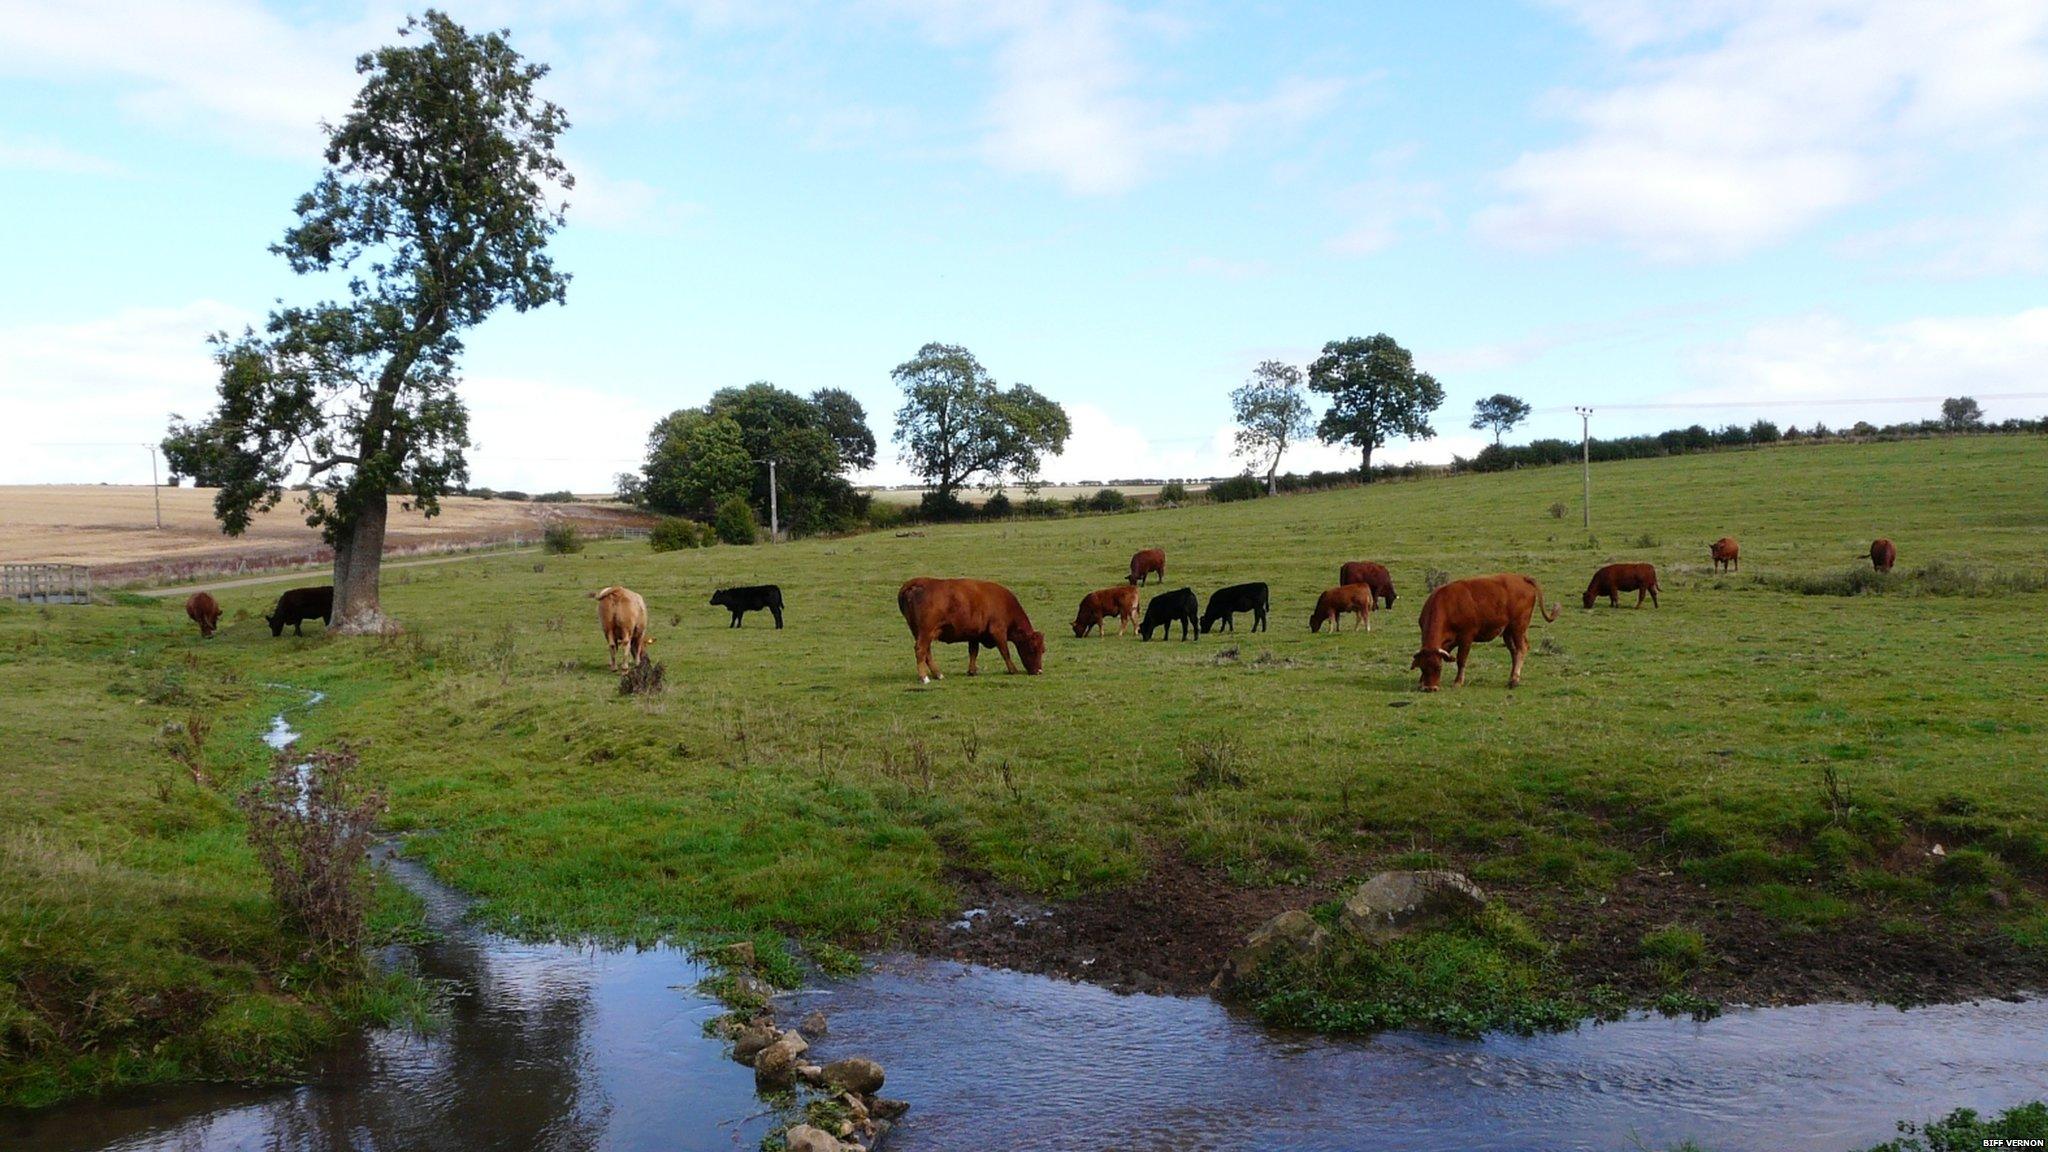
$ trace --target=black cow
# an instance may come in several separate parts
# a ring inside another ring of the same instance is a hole
[[[1200,631],[1207,635],[1219,619],[1226,630],[1234,631],[1234,613],[1250,611],[1256,615],[1252,632],[1266,630],[1270,590],[1265,582],[1235,585],[1223,588],[1212,594],[1200,621]]]
[[[1165,629],[1161,639],[1169,639],[1173,623],[1180,622],[1183,640],[1190,639],[1190,628],[1199,628],[1197,617],[1199,602],[1197,595],[1191,588],[1185,588],[1156,595],[1148,602],[1140,628],[1141,640],[1148,641],[1155,628]]]
[[[713,605],[726,607],[731,615],[730,628],[741,628],[745,612],[767,609],[772,612],[777,630],[783,627],[783,599],[778,585],[766,585],[735,587],[716,590],[709,601]]]
[[[330,585],[326,586],[291,589],[281,595],[273,612],[265,617],[274,637],[280,637],[286,624],[292,626],[295,635],[303,635],[301,625],[304,620],[319,617],[324,625],[331,623],[334,588]]]

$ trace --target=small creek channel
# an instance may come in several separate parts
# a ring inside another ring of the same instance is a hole
[[[914,1106],[887,1143],[892,1152],[1052,1149],[1664,1149],[1689,1138],[1715,1150],[1850,1149],[1890,1138],[1895,1119],[1927,1117],[1961,1105],[1990,1111],[2048,1095],[2048,999],[1897,1009],[1849,1004],[1735,1011],[1710,1022],[1644,1017],[1552,1035],[1467,1041],[1401,1032],[1351,1040],[1276,1034],[1208,999],[1115,994],[1093,986],[915,957],[883,956],[860,978],[790,994],[787,1016],[822,1007],[832,1023],[813,1058],[870,1055],[888,1069],[887,1093]],[[0,1148],[33,1152],[93,1150],[661,1150],[754,1149],[772,1123],[745,1070],[701,1031],[721,1007],[692,989],[707,970],[680,949],[607,950],[516,941],[463,924],[464,899],[387,851],[379,864],[425,898],[438,940],[386,954],[450,990],[447,1028],[428,1036],[374,1029],[341,1046],[306,1085],[268,1090],[218,1085],[145,1093],[34,1114],[0,1114]],[[295,735],[281,714],[268,740],[281,748]]]

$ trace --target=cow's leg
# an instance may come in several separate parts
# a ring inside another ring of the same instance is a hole
[[[1511,653],[1511,673],[1509,683],[1511,689],[1519,686],[1523,665],[1528,649],[1528,642],[1526,632],[1518,634],[1510,632],[1505,638]]]
[[[773,615],[775,622],[775,627],[779,630],[783,628],[783,624],[782,607],[780,603],[775,603],[770,605],[770,609]]]
[[[1004,661],[1008,674],[1016,674],[1018,669],[1012,658],[1009,644],[1003,636],[997,636],[994,640],[994,646]]]
[[[978,674],[978,654],[981,644],[977,641],[969,641],[969,648],[970,657],[968,669],[968,676],[974,676]]]
[[[1459,642],[1456,654],[1456,674],[1452,686],[1460,686],[1464,683],[1466,666],[1472,644],[1468,640]]]
[[[1642,605],[1647,595],[1647,588],[1638,588],[1638,600],[1635,607],[1639,609]]]
[[[1649,589],[1650,598],[1653,608],[1659,607],[1657,596],[1658,588],[1653,584]]]
[[[942,674],[938,672],[932,661],[932,638],[920,633],[915,636],[915,648],[917,668],[921,681],[927,683],[934,678],[943,679]]]

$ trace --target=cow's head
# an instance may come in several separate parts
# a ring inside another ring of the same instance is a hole
[[[1319,606],[1312,614],[1309,626],[1312,633],[1318,633],[1322,622],[1326,619],[1326,614],[1323,607]]]
[[[1045,641],[1043,633],[1035,630],[1018,637],[1017,646],[1028,674],[1036,675],[1042,672]]]
[[[1076,618],[1071,624],[1075,638],[1081,638],[1085,636],[1090,628],[1094,626],[1094,622],[1088,620],[1085,613]]]
[[[273,637],[281,637],[283,627],[285,622],[281,614],[272,614],[263,617],[271,629]]]
[[[1593,608],[1596,600],[1596,591],[1594,585],[1589,585],[1582,597],[1582,601],[1584,609],[1589,609]]]
[[[711,605],[718,606],[726,604],[728,598],[728,594],[726,590],[716,590],[712,595],[709,602]]]
[[[1443,661],[1456,659],[1449,650],[1424,648],[1415,653],[1410,668],[1421,672],[1420,690],[1427,692],[1437,691],[1440,686]]]

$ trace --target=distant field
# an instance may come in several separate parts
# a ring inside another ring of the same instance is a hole
[[[222,635],[203,644],[172,602],[41,610],[0,606],[0,717],[8,734],[0,806],[0,959],[47,973],[52,996],[25,1000],[0,980],[0,1037],[36,1037],[35,1077],[0,1075],[0,1098],[76,1092],[79,1068],[117,1080],[223,1070],[204,1054],[141,1069],[61,1062],[79,1036],[147,1051],[161,1030],[207,1029],[252,1054],[297,1020],[278,1002],[290,983],[229,797],[262,759],[254,735],[304,687],[328,696],[295,719],[313,741],[351,741],[391,796],[387,827],[498,929],[614,939],[751,931],[856,944],[923,939],[918,925],[1015,895],[1054,900],[1079,937],[1058,955],[996,949],[971,955],[1109,981],[1134,972],[1192,990],[1264,915],[1319,903],[1379,867],[1448,865],[1468,871],[1529,925],[1513,946],[1560,968],[1587,1002],[1642,1004],[1669,995],[1767,1001],[2003,993],[2048,983],[2048,590],[2048,445],[2039,437],[1988,437],[1719,453],[1594,466],[1594,540],[1578,527],[1579,470],[1531,469],[1180,509],[653,554],[642,542],[605,541],[576,556],[503,556],[392,573],[382,601],[408,631],[389,640],[271,637],[259,617],[275,590],[228,590]],[[1408,666],[1429,571],[1461,576],[1513,569],[1536,577],[1563,615],[1534,629],[1525,686],[1510,693],[1503,646],[1478,648],[1466,687],[1420,695]],[[1273,589],[1272,630],[1167,642],[1073,637],[1067,625],[1083,592],[1117,583],[1136,547],[1166,547],[1171,588],[1264,579]],[[944,681],[920,687],[895,588],[915,574],[984,576],[1010,585],[1049,640],[1044,676],[1006,676],[992,652],[970,680],[962,644],[937,649]],[[615,582],[643,593],[670,689],[654,699],[619,695],[586,593]],[[1387,562],[1400,598],[1367,632],[1309,633],[1312,602],[1351,558]],[[1595,566],[1624,558],[1662,569],[1663,607],[1582,610],[1578,595]],[[736,631],[706,598],[719,584],[777,582],[788,599],[786,630],[757,615]],[[180,775],[156,744],[161,725],[210,716],[207,789]],[[1859,586],[1876,535],[1898,542],[1900,573],[1872,595],[1800,594]],[[138,1007],[186,985],[210,989],[186,1019],[165,1023]],[[46,930],[55,907],[34,895],[60,882],[93,931]],[[1742,541],[1742,572],[1714,574],[1706,544],[1724,534]],[[40,1015],[61,1004],[91,1004],[98,1031]]]
[[[1149,498],[1157,495],[1163,485],[1045,485],[1035,493],[1041,498],[1066,502],[1076,496],[1088,497],[1105,488],[1115,488],[1127,496]],[[913,505],[919,503],[926,489],[917,488],[875,488],[863,490],[877,500],[894,504]],[[960,493],[963,501],[973,504],[982,504],[994,494],[977,488]],[[1034,494],[1021,486],[1011,486],[1000,489],[1011,501],[1020,501]],[[1208,485],[1201,482],[1188,482],[1185,486],[1190,493],[1205,491]]]
[[[152,489],[144,486],[0,486],[0,560],[87,564],[101,583],[323,561],[328,554],[290,496],[271,512],[258,516],[241,537],[225,537],[213,515],[214,490],[179,487],[153,490],[161,500],[162,528],[158,530]],[[645,517],[618,506],[534,503],[450,496],[442,501],[440,515],[430,519],[392,504],[387,551],[401,553],[537,538],[548,520],[566,517],[594,529],[643,523]]]

